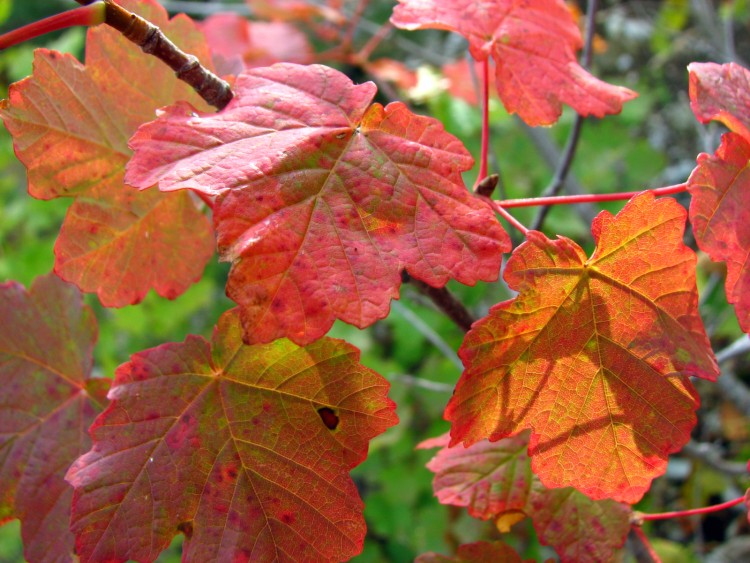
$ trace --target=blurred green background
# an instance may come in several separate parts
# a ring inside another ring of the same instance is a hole
[[[586,121],[568,186],[591,193],[638,190],[684,182],[694,166],[696,154],[716,148],[721,127],[698,125],[688,105],[686,64],[693,61],[750,61],[750,11],[746,1],[714,3],[706,1],[600,1],[594,73],[639,92],[639,98],[627,104],[621,115]],[[425,467],[433,452],[414,449],[420,441],[448,431],[441,413],[462,370],[455,354],[463,333],[432,306],[431,302],[407,284],[388,318],[363,331],[338,323],[330,335],[346,339],[362,349],[362,363],[389,378],[401,423],[373,441],[368,459],[352,473],[365,502],[368,537],[359,562],[405,562],[428,550],[451,554],[460,543],[502,536],[490,524],[471,519],[461,510],[441,506],[432,495],[431,474]],[[115,310],[102,308],[94,297],[86,297],[98,316],[100,333],[95,358],[97,374],[108,376],[134,352],[166,342],[183,340],[188,333],[209,336],[214,322],[233,304],[223,295],[228,266],[212,262],[201,281],[173,302],[151,293],[141,305]],[[0,282],[13,279],[25,285],[53,268],[53,244],[69,203],[65,199],[41,202],[26,195],[25,170],[14,157],[10,136],[3,129],[0,135]],[[493,100],[491,107],[493,166],[501,173],[503,198],[539,196],[547,185],[574,118],[569,110],[553,128],[530,131]],[[422,68],[424,76],[438,76],[428,96],[412,97],[408,91],[398,92],[419,112],[436,117],[477,156],[480,147],[480,109],[453,96],[440,85],[439,70],[425,59],[424,50],[446,60],[463,56],[465,44],[456,36],[441,32],[397,32],[381,43],[374,55],[405,61],[413,69]],[[657,480],[640,508],[651,511],[706,505],[742,492],[747,483],[679,454],[667,475]],[[697,561],[749,532],[745,515],[738,509],[704,519],[653,524],[647,530],[665,561]],[[726,460],[746,460],[750,454],[749,421],[710,385],[700,384],[703,405],[695,438],[720,446]],[[699,274],[703,314],[716,350],[742,336],[722,290],[722,270],[702,259]],[[73,28],[0,53],[0,93],[4,98],[9,84],[30,74],[33,47],[42,45],[82,57],[85,31]],[[0,0],[0,22],[4,31],[75,6],[73,0]],[[556,206],[549,215],[543,230],[572,237],[591,250],[588,220],[602,208]],[[477,316],[483,315],[491,305],[512,297],[503,282],[469,288],[453,283],[449,286]],[[541,560],[555,554],[539,544],[529,521],[522,521],[504,538],[526,557]],[[0,527],[0,563],[23,562],[17,521]],[[197,17],[223,9],[247,10],[242,2],[164,2],[166,8],[192,8]],[[372,0],[365,12],[365,24],[375,29],[389,17],[393,1]],[[512,213],[528,226],[533,220],[536,208],[516,209]],[[159,560],[178,561],[180,538]],[[747,361],[739,361],[733,368],[742,380],[747,377]],[[355,34],[355,44],[362,45],[371,35],[367,30]],[[361,69],[346,68],[357,80],[368,79]],[[602,206],[615,213],[623,203]],[[424,51],[408,48],[412,41]]]

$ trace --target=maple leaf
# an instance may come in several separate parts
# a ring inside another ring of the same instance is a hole
[[[151,288],[164,297],[174,298],[199,279],[213,251],[213,235],[210,223],[200,212],[187,194],[140,193],[123,184],[124,166],[131,154],[126,141],[140,124],[153,118],[155,109],[181,98],[200,104],[200,98],[158,59],[144,56],[140,49],[114,30],[102,25],[88,32],[85,67],[72,57],[44,49],[36,50],[33,75],[11,86],[8,99],[0,107],[0,114],[13,137],[16,155],[27,168],[29,193],[36,198],[74,197],[55,247],[55,273],[88,292],[96,292],[104,306],[120,306],[140,302]],[[153,1],[124,0],[121,5],[144,16],[190,51],[207,61],[209,56],[202,35],[190,19],[184,16],[168,21],[165,10]]]
[[[697,243],[713,260],[726,262],[727,268],[725,287],[728,301],[734,305],[740,327],[746,332],[750,332],[750,224],[748,217],[747,201],[750,194],[750,141],[735,133],[727,133],[722,138],[721,144],[714,155],[700,154],[697,160],[697,166],[688,179],[687,186],[692,198],[689,210],[691,222]]]
[[[466,284],[497,279],[502,252],[510,249],[510,240],[487,206],[468,192],[459,175],[474,164],[461,142],[446,132],[437,120],[412,114],[403,103],[369,105],[375,93],[374,83],[355,85],[341,72],[319,65],[280,64],[246,71],[236,79],[234,100],[219,114],[201,114],[185,103],[165,109],[159,119],[140,128],[130,142],[136,153],[128,165],[126,182],[142,188],[158,183],[160,190],[193,189],[217,197],[213,213],[221,259],[233,262],[226,294],[240,305],[247,342],[265,342],[284,336],[304,345],[323,335],[337,318],[362,328],[387,315],[391,298],[397,297],[403,268],[412,276],[437,288],[452,278]]]
[[[625,505],[609,500],[594,501],[572,488],[548,489],[532,474],[527,451],[530,433],[525,431],[517,435],[494,442],[483,440],[466,448],[459,446],[447,447],[450,439],[446,436],[424,442],[417,447],[442,447],[426,467],[435,473],[433,488],[441,503],[467,507],[472,516],[486,520],[492,518],[500,530],[509,517],[512,523],[525,515],[531,518],[541,542],[554,548],[563,562],[576,563],[610,561],[625,541],[630,527],[630,509]]]
[[[534,471],[549,488],[573,486],[594,499],[611,498],[631,503],[640,499],[654,477],[665,471],[667,454],[679,450],[689,438],[699,400],[688,376],[715,380],[719,371],[697,310],[694,253],[682,243],[686,211],[672,199],[657,199],[646,191],[633,198],[616,217],[602,211],[591,225],[597,249],[589,260],[579,246],[565,236],[551,241],[539,232],[531,232],[509,259],[504,277],[519,297],[492,307],[488,316],[474,324],[459,352],[466,368],[444,414],[452,423],[452,443],[471,444],[485,438],[495,441],[531,428],[530,452]]]
[[[692,198],[689,210],[690,218],[698,245],[715,261],[724,261],[727,265],[725,288],[728,301],[734,304],[740,326],[746,332],[750,332],[750,231],[747,209],[747,201],[750,193],[750,72],[735,64],[693,63],[689,66],[691,107],[701,123],[716,119],[734,131],[724,135],[720,146],[714,155],[702,154],[698,156],[697,166],[686,183]]]
[[[299,30],[286,22],[251,22],[237,14],[223,13],[209,16],[201,26],[213,56],[213,61],[219,74],[236,74],[247,68],[265,66],[282,61],[300,63],[307,63],[311,61],[313,52],[307,37]]]
[[[0,384],[3,391],[0,395],[0,522],[13,518],[20,518],[25,558],[35,562],[73,562],[74,537],[69,530],[70,506],[73,490],[64,480],[65,471],[73,461],[91,447],[87,428],[102,409],[109,381],[91,378],[92,352],[97,330],[93,312],[82,304],[81,293],[52,274],[35,280],[28,292],[19,284],[11,281],[0,285]]]
[[[265,345],[248,346],[242,343],[240,320],[234,308],[220,318],[211,343],[192,335],[182,343],[167,344],[136,354],[117,370],[110,395],[111,405],[92,425],[93,448],[74,463],[66,477],[75,488],[71,524],[82,561],[153,561],[179,530],[186,535],[183,559],[191,561],[342,561],[360,552],[365,532],[361,501],[348,472],[365,458],[369,440],[397,422],[392,401],[387,398],[388,381],[358,363],[359,351],[342,341],[324,338],[303,349],[284,339]]]
[[[689,77],[689,93],[693,112],[702,123],[707,123],[712,120],[720,121],[732,131],[738,133],[750,142],[750,71],[735,63],[729,63],[721,65],[714,63],[692,63],[688,65]]]
[[[535,479],[526,509],[531,518],[540,542],[553,547],[563,563],[595,563],[614,560],[618,550],[623,546],[631,527],[630,520],[631,509],[627,505],[610,500],[593,500],[571,487],[559,489],[549,489]]]
[[[492,562],[513,563],[522,563],[529,560],[523,560],[519,554],[510,546],[502,542],[497,541],[491,542],[480,541],[469,544],[463,544],[458,547],[457,554],[451,557],[431,552],[420,555],[416,558],[415,563],[488,563]]]
[[[450,441],[447,434],[439,440],[430,440],[420,444],[418,448],[430,448],[438,446],[442,448],[426,467],[436,474],[432,488],[440,503],[467,507],[471,516],[486,520],[507,512],[523,510],[526,505],[533,478],[527,453],[529,436],[527,431],[497,442],[479,441],[467,448],[459,447],[447,447]]]
[[[390,21],[397,27],[410,30],[434,28],[457,32],[468,40],[470,53],[478,61],[485,61],[490,55],[494,59],[496,84],[499,95],[509,113],[517,113],[529,126],[550,125],[559,119],[563,103],[570,105],[579,114],[599,117],[620,112],[624,103],[638,95],[627,88],[607,84],[595,78],[577,63],[575,53],[583,45],[580,32],[571,13],[561,0],[454,0],[447,2],[440,0],[399,0]]]

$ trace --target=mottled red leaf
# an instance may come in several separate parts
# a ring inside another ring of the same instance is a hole
[[[486,438],[494,441],[531,428],[530,452],[534,471],[548,487],[573,486],[595,499],[610,498],[632,503],[640,499],[654,477],[665,471],[667,455],[682,448],[694,424],[698,398],[688,376],[716,379],[719,371],[697,310],[694,253],[682,243],[686,211],[672,199],[659,199],[647,192],[634,197],[616,217],[602,211],[591,226],[598,247],[589,260],[579,246],[565,236],[551,241],[539,232],[529,232],[526,242],[515,250],[503,275],[511,288],[520,293],[516,299],[493,306],[488,316],[474,324],[459,352],[466,368],[446,409],[446,418],[452,421],[452,442],[470,444]]]
[[[728,301],[734,304],[740,326],[746,332],[750,332],[750,216],[747,203],[750,196],[750,71],[735,64],[693,63],[689,65],[691,106],[698,119],[704,123],[713,120],[721,121],[734,132],[723,135],[721,145],[713,155],[699,154],[697,166],[686,184],[691,195],[690,218],[698,245],[715,261],[724,261],[728,265],[725,286]]]
[[[426,466],[436,474],[433,484],[434,491],[441,504],[447,504],[467,507],[469,514],[474,517],[487,520],[507,511],[525,509],[533,478],[527,453],[529,437],[529,432],[522,432],[516,436],[495,442],[484,440],[476,443],[467,448],[459,446],[448,448],[449,440],[447,434],[442,444],[433,440],[421,443],[419,447],[424,448],[442,446],[442,448]]]
[[[469,544],[464,544],[459,547],[455,556],[446,556],[432,552],[426,553],[421,555],[416,558],[415,563],[523,563],[521,556],[510,546],[500,541],[490,542],[481,541]]]
[[[750,199],[750,141],[737,133],[728,133],[723,136],[721,145],[713,156],[705,153],[698,156],[698,164],[688,180],[688,189],[692,196],[690,207],[690,219],[697,243],[713,260],[726,262],[727,270],[725,285],[728,302],[734,304],[740,326],[746,332],[750,332],[750,211],[747,204]]]
[[[631,526],[630,521],[631,509],[626,505],[610,500],[593,500],[571,487],[559,489],[549,489],[535,480],[526,510],[533,522],[534,527],[541,542],[554,548],[563,563],[593,563],[616,560],[617,551],[623,546]]]
[[[502,519],[505,515],[521,513],[530,517],[542,543],[552,546],[557,552],[562,562],[577,563],[611,561],[624,542],[630,528],[630,509],[625,505],[609,500],[594,501],[572,488],[546,489],[531,472],[530,462],[526,453],[530,432],[524,433],[494,442],[483,440],[465,448],[461,446],[447,447],[448,439],[435,439],[422,443],[419,447],[443,447],[426,466],[435,473],[433,488],[441,503],[467,507],[472,516],[484,519]]]
[[[20,518],[25,558],[34,562],[73,562],[74,536],[69,530],[70,508],[73,490],[64,480],[65,472],[72,462],[91,447],[87,428],[102,409],[109,380],[91,379],[92,353],[97,331],[93,311],[83,305],[80,292],[53,275],[37,278],[28,292],[14,281],[0,284],[0,437],[0,522],[13,518]]]
[[[173,72],[157,58],[144,56],[140,49],[115,30],[102,26],[89,31],[85,67],[72,57],[47,50],[36,51],[33,76],[11,86],[9,97],[0,107],[0,115],[13,136],[16,154],[27,168],[29,193],[36,198],[75,197],[55,246],[55,272],[88,292],[96,292],[105,306],[121,306],[141,301],[151,288],[164,297],[175,298],[200,277],[213,251],[213,236],[209,221],[198,211],[188,194],[141,193],[123,185],[124,167],[131,153],[126,142],[140,123],[153,119],[155,109],[181,98],[200,104],[200,98],[186,85],[176,79]],[[209,55],[204,40],[194,24],[185,16],[168,21],[165,10],[153,1],[122,0],[122,6],[142,14],[188,50],[207,61]]]
[[[240,305],[248,342],[267,342],[284,335],[301,345],[323,336],[337,318],[362,328],[387,315],[391,299],[398,296],[401,269],[433,286],[442,286],[451,278],[466,284],[497,279],[502,252],[510,249],[509,239],[486,205],[467,192],[460,175],[474,163],[464,146],[434,119],[415,115],[400,103],[370,105],[376,89],[372,82],[356,86],[344,75],[328,67],[281,64],[247,71],[237,78],[233,101],[219,114],[200,114],[185,103],[166,109],[159,120],[141,127],[130,143],[136,152],[128,167],[127,182],[143,188],[157,182],[162,190],[194,189],[218,197],[214,210],[221,259],[233,262],[226,293]]]
[[[495,63],[496,86],[500,97],[509,113],[516,113],[531,126],[552,124],[560,117],[563,102],[582,115],[602,116],[620,112],[623,103],[635,97],[635,93],[623,87],[610,85],[595,78],[579,65],[576,59],[576,51],[582,47],[581,35],[573,16],[561,0],[453,0],[449,2],[441,0],[399,0],[390,21],[398,27],[411,30],[433,28],[450,30],[461,34],[468,40],[470,53],[478,61],[484,61],[491,55]]]
[[[75,488],[72,523],[82,561],[153,561],[178,531],[186,534],[183,556],[186,561],[336,561],[349,559],[361,550],[365,529],[361,501],[348,472],[365,458],[369,440],[397,422],[393,404],[386,396],[388,384],[383,378],[358,363],[359,351],[342,341],[324,338],[303,349],[286,340],[251,347],[242,343],[239,317],[233,309],[221,318],[210,343],[196,336],[138,353],[118,369],[110,396],[112,404],[92,425],[93,449],[74,464],[66,477]],[[339,420],[333,429],[322,420],[319,409],[329,409]]]
[[[219,74],[237,74],[246,68],[265,66],[278,62],[287,62],[306,63],[311,62],[313,53],[306,35],[290,24],[283,22],[251,22],[237,14],[229,13],[211,15],[203,22],[202,27],[213,56],[214,65]]]
[[[746,140],[750,141],[750,71],[734,63],[720,65],[715,63],[692,63],[688,65],[689,75],[689,91],[693,112],[702,123],[707,123],[712,120],[720,121],[732,131],[743,136]]]

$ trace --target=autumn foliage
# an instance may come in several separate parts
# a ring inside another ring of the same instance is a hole
[[[689,66],[691,107],[700,122],[719,121],[729,129],[715,154],[701,154],[687,184],[689,211],[675,199],[644,191],[633,196],[616,215],[602,210],[590,225],[595,245],[590,257],[575,240],[521,227],[525,240],[515,246],[496,216],[508,210],[466,188],[462,175],[476,164],[471,152],[435,118],[419,115],[401,101],[380,104],[374,82],[356,83],[341,71],[319,63],[306,35],[292,24],[303,21],[319,41],[348,44],[342,2],[248,1],[263,23],[224,14],[200,24],[183,15],[170,19],[155,0],[117,0],[118,5],[141,15],[208,69],[227,76],[234,97],[218,112],[163,64],[105,25],[88,30],[85,61],[47,49],[36,50],[33,75],[12,85],[0,113],[28,175],[28,194],[39,199],[72,198],[55,246],[55,270],[26,289],[11,280],[0,286],[0,520],[21,519],[25,556],[31,561],[152,561],[181,533],[184,561],[341,561],[361,552],[366,532],[362,501],[349,472],[366,458],[370,441],[398,422],[387,379],[361,364],[357,347],[326,335],[337,319],[363,329],[387,317],[405,279],[441,291],[450,280],[471,286],[504,280],[516,297],[496,304],[471,326],[458,352],[464,367],[444,412],[451,431],[419,446],[438,449],[429,465],[438,502],[462,507],[505,532],[520,518],[529,517],[541,542],[552,547],[563,561],[613,560],[637,520],[632,508],[690,438],[700,400],[691,378],[716,381],[720,371],[698,310],[695,252],[684,242],[686,227],[700,249],[727,266],[726,293],[744,331],[750,330],[750,220],[750,72],[735,64],[694,63]],[[599,80],[577,62],[584,39],[563,1],[455,0],[399,0],[390,21],[402,30],[441,29],[464,35],[475,62],[494,65],[494,86],[504,107],[531,126],[554,124],[566,104],[583,117],[617,114],[636,92]],[[223,314],[209,340],[198,335],[137,352],[106,378],[92,376],[97,324],[81,293],[93,293],[105,308],[140,303],[150,290],[174,300],[201,277],[216,247],[219,260],[231,263],[225,293],[237,305]],[[455,556],[426,553],[418,561],[522,561],[522,557],[502,541],[461,545]],[[345,62],[377,68],[351,54]],[[272,42],[283,35],[298,49]]]

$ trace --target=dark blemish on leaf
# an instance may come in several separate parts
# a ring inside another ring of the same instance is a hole
[[[281,515],[281,521],[286,524],[292,524],[294,523],[296,519],[293,513],[286,512]]]
[[[339,423],[339,418],[336,414],[331,408],[327,407],[323,407],[318,409],[318,413],[325,426],[330,430],[335,430]]]
[[[188,521],[180,523],[177,527],[178,532],[182,533],[187,539],[191,539],[193,534],[193,526],[192,522]]]

